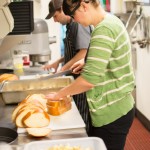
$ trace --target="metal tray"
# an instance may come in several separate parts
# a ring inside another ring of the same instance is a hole
[[[65,76],[67,77],[50,78],[46,80],[36,79],[16,80],[18,81],[5,81],[0,87],[0,99],[2,99],[3,100],[5,104],[9,104],[21,102],[27,96],[30,94],[37,94],[35,93],[42,94],[47,94],[50,92],[56,92],[62,88],[68,86],[73,80],[74,79],[70,76]]]
[[[95,137],[86,137],[84,138],[79,138],[69,139],[57,140],[53,140],[41,141],[31,142],[25,145],[25,146],[24,150],[49,150],[50,148],[50,147],[63,145],[76,146],[80,146],[82,150],[106,150],[106,147],[102,139]]]

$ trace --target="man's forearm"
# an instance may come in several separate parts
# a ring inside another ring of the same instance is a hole
[[[84,58],[85,58],[87,50],[85,49],[80,50],[69,62],[67,62],[62,68],[63,70],[67,70],[70,69],[73,64],[78,61]]]
[[[60,63],[64,62],[64,57],[61,57],[61,58],[56,61]]]

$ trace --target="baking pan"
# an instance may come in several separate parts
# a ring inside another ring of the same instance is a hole
[[[34,79],[30,80],[30,79],[23,80],[9,81],[5,81],[1,87],[0,92],[0,99],[2,99],[3,100],[5,104],[19,103],[20,102],[24,99],[30,94],[47,94],[51,92],[56,92],[62,88],[67,86],[72,83],[73,79],[73,77],[71,76],[64,76],[66,77],[49,78],[45,80],[38,79]]]
[[[9,128],[1,127],[0,128],[0,143],[9,143],[9,144],[15,141],[15,140],[18,136],[18,133],[14,130]]]

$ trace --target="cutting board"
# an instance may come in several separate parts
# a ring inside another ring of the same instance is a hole
[[[72,100],[71,104],[72,102],[72,106],[71,110],[70,110],[59,116],[50,116],[50,122],[49,126],[45,127],[46,128],[51,128],[51,130],[60,130],[67,129],[80,128],[84,128],[85,126],[85,124],[79,113],[79,112],[74,102]],[[17,131],[19,133],[24,133],[26,132],[25,128],[18,128]]]

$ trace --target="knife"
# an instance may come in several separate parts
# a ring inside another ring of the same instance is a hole
[[[71,71],[73,70],[65,70],[67,71],[63,71],[50,75],[40,77],[41,80],[45,80],[51,78],[59,77],[60,76],[67,75],[73,72]]]

